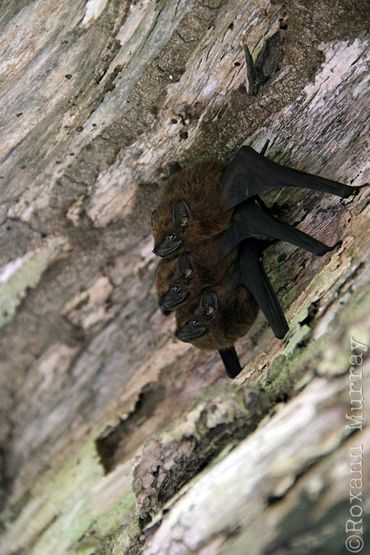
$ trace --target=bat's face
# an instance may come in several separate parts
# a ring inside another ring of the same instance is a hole
[[[194,272],[194,267],[192,258],[190,254],[182,254],[177,260],[176,268],[167,291],[159,298],[159,305],[162,310],[168,311],[172,311],[178,308],[187,302],[191,296],[193,297],[192,285]]]
[[[184,342],[191,342],[198,338],[208,334],[217,313],[219,304],[217,295],[211,291],[207,291],[202,294],[199,304],[191,318],[187,320],[184,324],[177,328],[175,335],[178,339]]]
[[[186,202],[182,200],[177,200],[172,207],[165,205],[159,206],[152,214],[152,230],[155,243],[153,251],[157,256],[164,257],[175,256],[180,253],[184,245],[184,240],[186,236],[190,215],[190,209]]]

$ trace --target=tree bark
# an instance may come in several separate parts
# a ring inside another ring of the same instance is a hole
[[[362,479],[363,554],[370,542],[365,523],[369,515],[370,486],[364,469],[370,455],[369,404],[361,405],[369,396],[368,362],[370,289],[368,261],[370,252],[368,188],[347,200],[302,190],[284,190],[266,195],[266,202],[278,204],[282,218],[326,243],[343,242],[336,250],[320,259],[286,244],[271,245],[264,255],[265,265],[292,328],[285,341],[276,340],[260,314],[249,335],[236,345],[245,368],[233,383],[226,378],[217,354],[204,353],[173,339],[174,321],[158,312],[153,284],[155,263],[150,232],[150,215],[162,183],[174,167],[186,166],[205,158],[229,159],[243,142],[260,149],[269,138],[268,158],[356,186],[369,181],[368,91],[370,51],[369,12],[366,0],[307,0],[237,2],[230,0],[73,0],[8,0],[0,9],[1,53],[0,234],[0,502],[2,506],[0,554],[219,554],[337,554],[348,553],[351,479]],[[351,472],[351,464],[361,462],[360,476]]]

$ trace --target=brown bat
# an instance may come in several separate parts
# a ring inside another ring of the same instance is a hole
[[[178,339],[189,342],[204,350],[218,350],[224,364],[228,376],[232,378],[236,377],[242,369],[233,344],[249,330],[257,315],[259,305],[277,337],[282,339],[289,329],[283,312],[260,261],[261,253],[267,245],[262,242],[253,239],[244,241],[240,246],[237,261],[232,264],[222,280],[216,285],[204,291],[198,299],[182,306],[176,310],[176,318],[177,328],[175,334]]]
[[[157,208],[152,214],[152,228],[155,244],[153,252],[159,256],[166,257],[174,253],[179,254],[185,250],[190,252],[204,241],[225,231],[229,226],[232,215],[232,210],[225,210],[224,203],[222,199],[223,191],[220,176],[226,164],[216,162],[206,161],[185,169],[170,177],[162,189]]]
[[[342,197],[347,197],[358,190],[346,185],[280,165],[266,158],[249,147],[243,146],[229,165],[219,162],[202,162],[192,167],[182,170],[171,177],[162,189],[157,209],[152,213],[152,227],[155,244],[153,252],[160,257],[176,256],[182,252],[192,250],[205,240],[215,236],[228,229],[234,215],[232,210],[242,203],[252,209],[243,211],[243,218],[246,224],[243,235],[236,238],[240,241],[248,237],[257,237],[282,238],[299,246],[304,234],[305,238],[303,248],[307,248],[310,237],[299,231],[297,238],[293,227],[281,222],[266,213],[261,205],[255,202],[258,195],[269,189],[290,186],[315,189]],[[312,252],[317,249],[316,255],[331,249],[322,244],[319,250],[317,241],[312,247]],[[235,245],[235,234],[227,246],[230,251]]]
[[[258,312],[258,305],[248,290],[243,287],[236,287],[232,279],[228,279],[224,283],[204,292],[198,301],[185,306],[176,311],[176,321],[177,327],[175,336],[182,341],[189,342],[203,350],[218,350],[224,363],[227,374],[231,377],[235,377],[242,369],[234,347],[234,341],[246,334],[255,320]]]
[[[272,243],[250,239],[243,242],[238,249],[234,249],[225,260],[220,259],[219,244],[215,239],[207,241],[192,253],[186,253],[174,260],[161,260],[158,265],[156,275],[156,285],[159,298],[159,305],[163,313],[166,314],[198,299],[206,288],[217,285],[225,276],[226,272],[238,272],[238,283],[245,286],[251,293],[264,314],[276,337],[282,338],[288,330],[288,326],[282,310],[260,260],[263,250]]]
[[[238,252],[237,248],[233,249],[227,256],[223,256],[222,243],[217,238],[209,239],[200,245],[191,252],[181,254],[177,259],[161,259],[156,267],[155,284],[160,308],[165,312],[174,310],[185,303],[192,301],[201,295],[202,290],[221,281],[230,266],[235,263]]]
[[[258,306],[251,294],[243,287],[237,287],[223,284],[205,291],[198,302],[176,310],[176,329],[175,336],[182,341],[189,342],[204,350],[213,350],[226,349],[232,347],[236,340],[245,335],[257,317]]]

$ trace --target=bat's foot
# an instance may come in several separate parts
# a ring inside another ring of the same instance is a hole
[[[242,367],[239,360],[238,356],[234,347],[233,346],[226,349],[219,350],[219,353],[224,365],[226,373],[229,378],[233,379],[242,371]]]

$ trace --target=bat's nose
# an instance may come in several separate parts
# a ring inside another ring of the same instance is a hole
[[[162,242],[156,245],[155,246],[152,252],[157,256],[162,257],[162,258],[167,257],[171,255],[180,248],[182,244],[182,240],[172,241],[170,242],[165,238]]]
[[[168,252],[164,249],[162,245],[161,245],[154,247],[154,248],[152,252],[157,256],[162,258],[166,256],[167,256]]]

